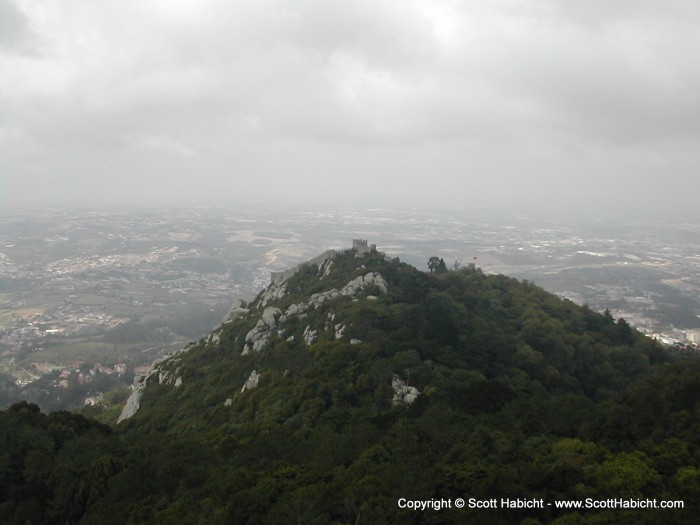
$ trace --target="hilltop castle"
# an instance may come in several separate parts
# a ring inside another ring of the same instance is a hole
[[[356,250],[358,254],[372,253],[376,253],[376,244],[372,244],[368,246],[368,241],[365,239],[353,239],[352,244],[352,249]]]
[[[349,251],[350,249],[339,250],[329,249],[321,254],[306,261],[288,270],[279,272],[271,272],[271,284],[278,285],[291,277],[303,266],[313,264],[320,265],[329,260],[335,258],[336,255]],[[376,244],[368,245],[367,239],[353,239],[351,249],[356,251],[358,256],[370,253],[377,253]]]

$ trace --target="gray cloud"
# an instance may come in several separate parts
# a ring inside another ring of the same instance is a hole
[[[695,173],[700,149],[700,71],[696,68],[700,44],[695,25],[700,9],[694,1],[559,2],[361,1],[126,1],[4,2],[0,65],[9,81],[1,86],[2,204],[168,202],[216,197],[238,202],[246,198],[380,202],[460,206],[473,200],[592,201],[617,199],[648,203],[669,198],[689,204],[700,191]]]
[[[13,53],[26,54],[32,54],[39,50],[39,42],[31,27],[31,22],[29,18],[21,8],[9,0],[0,0],[0,49]]]

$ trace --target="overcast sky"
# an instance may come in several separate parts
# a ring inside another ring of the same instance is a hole
[[[4,206],[46,205],[67,206],[228,202],[235,206],[260,200],[323,203],[466,206],[475,201],[571,204],[637,202],[644,206],[698,206],[700,191],[700,2],[665,0],[510,1],[260,0],[0,0],[0,142],[0,203]]]

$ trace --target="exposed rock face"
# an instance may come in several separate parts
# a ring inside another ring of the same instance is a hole
[[[329,291],[312,294],[309,301],[309,306],[318,306],[327,300],[342,296],[348,296],[353,297],[358,294],[362,290],[371,286],[377,286],[382,293],[387,293],[388,289],[387,283],[381,275],[377,272],[370,272],[363,276],[359,276],[348,283],[339,291],[335,289]]]
[[[272,307],[268,307],[263,312],[261,319],[259,319],[254,328],[247,333],[245,339],[246,342],[242,354],[246,355],[253,351],[260,351],[265,345],[270,335],[282,325],[286,318],[278,308]]]
[[[281,335],[283,334],[281,327],[287,318],[294,316],[304,317],[309,308],[320,306],[323,302],[343,296],[353,297],[366,288],[376,286],[382,293],[386,293],[388,289],[387,284],[383,277],[377,272],[368,272],[367,274],[357,277],[344,286],[341,290],[333,289],[311,295],[308,303],[298,303],[290,305],[284,314],[278,308],[272,307],[265,308],[260,319],[253,328],[246,334],[243,355],[259,351],[265,346],[270,336],[276,331]],[[259,303],[260,308],[272,300],[278,299],[286,293],[286,282],[278,284],[272,284],[262,295]],[[345,326],[341,324],[335,325],[335,314],[329,314],[324,329],[328,330],[335,329],[334,337],[339,340],[344,334]],[[318,330],[311,330],[310,325],[304,333],[304,339],[307,345],[313,344],[318,337]],[[319,269],[323,266],[328,267],[333,262],[332,258],[321,261]]]
[[[304,313],[308,310],[308,303],[297,303],[289,306],[285,312],[285,317],[290,317],[296,315],[300,315]]]
[[[387,284],[383,277],[377,272],[369,272],[364,275],[357,277],[345,285],[341,290],[333,289],[311,295],[308,302],[291,304],[284,313],[274,307],[265,308],[260,319],[253,328],[246,334],[243,355],[259,351],[265,346],[270,336],[276,331],[281,337],[283,334],[282,325],[289,318],[295,316],[301,318],[305,317],[309,309],[320,306],[323,302],[343,296],[353,297],[368,287],[375,286],[383,293],[388,292]],[[282,282],[278,284],[273,284],[263,293],[259,302],[260,308],[272,300],[278,299],[286,293],[286,283]],[[324,331],[334,330],[335,339],[343,338],[346,326],[341,323],[335,323],[335,315],[329,313],[325,322]],[[304,332],[304,340],[307,345],[313,344],[318,338],[318,330],[312,330],[309,325]],[[319,263],[319,273],[326,274],[333,262],[332,258],[324,258]]]
[[[420,394],[419,390],[414,387],[406,386],[405,382],[395,375],[392,377],[392,386],[394,390],[394,395],[392,399],[392,404],[395,406],[409,405],[415,401]]]
[[[250,390],[255,388],[258,386],[261,375],[256,372],[256,370],[253,370],[250,375],[248,379],[241,389],[241,392],[245,392],[246,390]]]
[[[282,283],[278,284],[272,284],[265,290],[260,298],[258,305],[258,308],[263,308],[272,301],[278,300],[283,297],[286,293],[286,283]]]
[[[136,381],[138,382],[127,401],[116,423],[120,423],[123,421],[132,417],[135,415],[139,408],[140,404],[140,400],[143,394],[146,384],[145,377],[137,377]]]
[[[175,378],[174,374],[178,374],[179,368],[172,373],[167,370],[165,366],[179,361],[182,357],[177,354],[186,353],[193,347],[188,346],[174,353],[166,355],[152,362],[151,368],[146,376],[136,376],[134,379],[134,388],[123,409],[117,421],[119,423],[134,416],[139,408],[140,400],[147,385],[151,378],[157,378],[159,384],[168,385],[173,385],[176,387],[182,386],[182,377]]]
[[[232,321],[239,317],[246,315],[249,311],[245,306],[245,302],[241,300],[236,300],[232,305],[230,310],[224,318],[222,324]]]
[[[318,274],[323,278],[329,275],[333,265],[333,259],[331,258],[320,263],[319,266]]]
[[[345,295],[354,296],[363,289],[373,285],[376,285],[382,293],[387,293],[388,289],[387,284],[383,277],[378,272],[370,272],[363,276],[359,276],[349,283],[340,291],[341,295]]]
[[[303,335],[305,343],[309,346],[315,342],[318,336],[318,330],[311,330],[310,326],[307,326],[304,331]]]
[[[227,323],[244,316],[250,316],[253,310],[262,311],[261,316],[253,328],[246,334],[243,354],[262,350],[272,335],[284,336],[288,342],[294,342],[294,336],[285,337],[283,326],[286,320],[294,316],[301,320],[309,315],[309,310],[319,306],[325,301],[348,295],[356,302],[355,296],[369,287],[376,287],[380,293],[388,293],[387,283],[378,272],[368,272],[351,280],[341,290],[333,289],[311,295],[308,301],[289,305],[284,313],[278,308],[268,305],[274,301],[282,299],[287,293],[286,281],[305,265],[312,264],[318,265],[318,276],[322,279],[332,273],[335,266],[334,259],[340,254],[348,251],[328,250],[322,254],[285,272],[273,272],[270,286],[264,290],[256,304],[248,305],[242,300],[234,301],[222,324]],[[149,381],[156,381],[160,384],[180,387],[184,383],[175,364],[180,358],[174,355],[167,355],[155,361],[146,377],[135,378],[135,387],[118,420],[120,422],[133,416],[138,410],[141,397]],[[336,322],[334,314],[330,314],[326,319],[324,331],[337,340],[345,337],[346,325],[341,322]],[[353,240],[353,247],[359,255],[378,253],[375,246],[370,246],[364,240]],[[319,338],[319,330],[307,325],[302,337],[307,346],[313,344]],[[241,391],[257,386],[260,375],[254,370]],[[411,403],[419,393],[415,388],[409,388],[401,398],[402,402]],[[204,341],[209,344],[221,344],[221,330],[216,330]],[[362,343],[357,339],[351,339],[350,343],[354,345]],[[188,346],[179,352],[186,352],[196,346]],[[364,264],[357,270],[365,270]],[[367,296],[371,300],[377,297]]]
[[[313,306],[316,307],[320,305],[325,301],[329,299],[333,299],[341,295],[337,289],[333,289],[329,291],[312,294],[309,300],[309,306]]]
[[[278,308],[273,307],[269,307],[264,310],[262,316],[262,320],[268,327],[273,328],[277,325],[279,319],[282,313]]]

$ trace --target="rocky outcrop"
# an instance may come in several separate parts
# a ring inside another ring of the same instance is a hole
[[[245,339],[245,345],[242,354],[246,355],[253,351],[260,351],[266,344],[270,336],[277,331],[281,332],[280,328],[286,319],[286,316],[282,314],[281,310],[275,307],[268,307],[263,312],[262,316],[257,322],[254,328],[247,333]]]
[[[257,387],[262,376],[255,371],[257,370],[253,370],[241,390],[241,394],[247,390],[251,390]]]
[[[260,298],[257,305],[258,308],[263,308],[269,303],[281,299],[286,293],[286,286],[285,282],[280,284],[272,284],[266,289],[265,289]]]
[[[136,414],[140,406],[140,400],[145,389],[146,383],[145,377],[136,376],[134,388],[131,394],[122,410],[122,411],[117,421],[117,425],[123,421],[132,417]]]
[[[309,306],[317,307],[327,300],[336,298],[340,296],[340,292],[336,289],[333,289],[329,291],[312,294],[309,300]]]
[[[392,405],[397,406],[410,405],[416,400],[421,393],[417,388],[408,386],[398,376],[394,375],[392,379],[392,387],[394,390],[394,394],[392,400]]]
[[[273,328],[277,326],[280,317],[282,313],[278,308],[270,307],[265,309],[262,315],[262,320],[268,327]]]
[[[324,292],[322,292],[311,295],[308,304],[311,306],[317,307],[327,300],[334,299],[341,296],[348,296],[353,297],[363,290],[372,286],[376,286],[382,293],[387,293],[388,289],[388,285],[382,276],[377,272],[369,272],[363,276],[359,276],[348,283],[340,290],[334,289]]]
[[[140,405],[140,400],[149,381],[157,379],[158,383],[162,385],[172,385],[179,388],[183,383],[181,376],[175,377],[179,370],[177,367],[174,372],[169,371],[174,367],[174,364],[181,359],[181,354],[185,353],[191,350],[192,346],[188,346],[171,354],[168,354],[153,361],[151,368],[145,376],[135,376],[134,381],[134,387],[117,421],[119,423],[134,416],[138,410]]]
[[[379,273],[375,272],[371,272],[361,276],[360,276],[351,281],[340,291],[341,295],[355,296],[359,292],[364,289],[371,286],[377,286],[382,293],[387,293],[388,289],[387,283]]]
[[[304,317],[309,309],[317,307],[326,301],[343,296],[353,297],[366,288],[375,287],[383,293],[387,293],[388,287],[383,277],[378,272],[369,272],[364,275],[357,277],[345,285],[341,290],[333,289],[311,295],[307,303],[296,303],[289,306],[284,314],[276,307],[266,307],[256,325],[246,334],[243,355],[259,351],[266,345],[269,338],[275,331],[278,335],[283,336],[282,324],[289,318],[293,316]],[[269,301],[280,297],[286,293],[286,283],[271,286],[262,294],[259,304],[264,306]],[[328,314],[324,331],[335,330],[334,334],[335,340],[344,337],[345,325],[334,323],[335,314]],[[313,344],[318,337],[318,330],[311,330],[309,325],[304,333],[304,339],[307,345]],[[330,264],[332,260],[321,263]]]
[[[308,303],[296,303],[289,306],[285,312],[285,316],[289,317],[297,315],[301,315],[308,310]]]
[[[307,346],[309,346],[315,342],[317,340],[318,336],[318,330],[312,330],[310,326],[307,326],[305,329],[303,334],[304,340]]]
[[[289,305],[284,313],[274,307],[266,307],[260,319],[252,329],[246,334],[243,355],[259,351],[266,345],[269,338],[273,333],[283,336],[282,324],[289,318],[297,316],[301,319],[305,317],[309,309],[318,307],[326,301],[345,296],[353,297],[365,289],[375,286],[381,293],[387,293],[388,287],[383,277],[378,272],[369,272],[364,275],[359,276],[347,283],[341,290],[333,289],[311,295],[307,303],[296,303]],[[259,304],[264,306],[269,301],[280,297],[286,293],[286,282],[279,284],[271,284],[261,296]],[[335,323],[335,314],[328,313],[325,322],[324,331],[333,331],[333,337],[337,340],[344,337],[346,326],[341,323]],[[303,337],[307,346],[312,344],[318,339],[318,330],[313,330],[307,325]],[[333,261],[330,257],[319,262],[319,271],[325,275]]]
[[[261,315],[253,328],[245,336],[243,355],[262,350],[271,336],[285,337],[290,344],[296,340],[293,335],[284,334],[284,323],[291,317],[302,319],[309,315],[309,311],[319,306],[326,301],[345,296],[357,300],[355,296],[364,290],[371,288],[385,294],[389,289],[383,277],[378,272],[368,272],[353,279],[340,289],[333,289],[311,295],[307,301],[289,305],[284,313],[270,304],[284,298],[287,293],[286,281],[305,265],[314,264],[318,266],[317,275],[322,279],[332,274],[335,267],[336,257],[349,251],[328,250],[322,254],[288,271],[273,273],[270,285],[260,295],[256,303],[248,305],[242,300],[234,301],[222,324],[231,322],[242,317],[250,316],[252,311],[262,311]],[[177,354],[167,355],[153,362],[151,369],[146,376],[135,378],[134,388],[119,417],[118,422],[128,419],[138,411],[143,392],[150,381],[156,381],[160,384],[178,387],[182,386],[183,381],[176,363],[180,359]],[[325,321],[324,334],[337,340],[345,337],[346,324],[336,321],[334,314],[329,314]],[[353,248],[358,254],[365,255],[372,253],[382,254],[362,240],[353,240]],[[308,324],[303,333],[303,339],[306,345],[311,345],[318,340],[320,329],[313,329]],[[203,340],[204,345],[222,345],[222,329],[218,329]],[[256,387],[259,380],[259,374],[254,370],[241,391]],[[411,403],[419,393],[414,387],[405,392],[401,399],[403,403]],[[197,346],[193,343],[179,352],[185,352]],[[357,339],[351,339],[350,343],[354,345],[362,343]],[[357,270],[361,272],[367,270],[363,264]],[[366,297],[371,300],[376,299],[375,295]],[[236,336],[234,344],[239,340]]]
[[[333,264],[333,259],[331,258],[326,260],[325,260],[319,264],[318,274],[320,275],[322,279],[330,274]]]
[[[241,300],[237,300],[233,302],[233,303],[229,311],[226,315],[222,321],[222,324],[230,322],[240,317],[248,314],[249,310],[245,306],[245,301]]]

